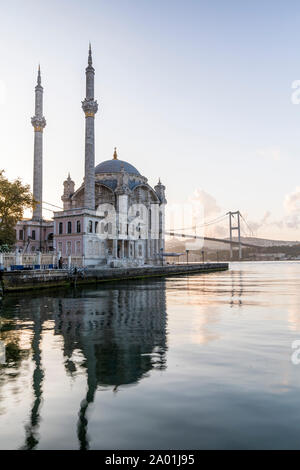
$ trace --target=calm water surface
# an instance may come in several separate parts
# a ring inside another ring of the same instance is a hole
[[[300,338],[300,262],[261,263],[232,263],[230,271],[146,281],[134,281],[75,290],[60,290],[43,293],[8,296],[0,304],[0,339],[6,344],[6,363],[0,366],[0,449],[194,449],[300,448],[300,367],[291,362],[292,342]]]

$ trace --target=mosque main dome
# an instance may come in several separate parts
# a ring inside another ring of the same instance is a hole
[[[125,161],[119,160],[109,160],[102,162],[95,167],[95,174],[104,173],[116,173],[121,172],[122,166],[123,166],[125,171],[128,173],[137,175],[141,176],[139,172],[134,166],[129,163]]]
[[[136,175],[140,176],[139,172],[134,166],[127,162],[122,160],[118,160],[116,150],[115,148],[113,159],[107,160],[98,164],[95,168],[95,174],[108,173],[117,173],[121,172],[123,166],[124,169],[127,173]]]

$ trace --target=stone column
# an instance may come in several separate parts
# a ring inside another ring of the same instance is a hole
[[[113,239],[113,257],[116,258],[117,258],[117,239]]]

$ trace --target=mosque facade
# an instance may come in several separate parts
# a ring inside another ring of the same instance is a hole
[[[88,63],[86,70],[86,96],[82,102],[82,108],[85,118],[85,135],[84,180],[77,189],[69,174],[63,185],[62,203],[63,208],[54,212],[53,220],[44,220],[42,216],[43,188],[43,133],[46,123],[43,113],[43,88],[41,84],[41,76],[39,68],[35,96],[35,115],[31,120],[34,130],[34,153],[33,194],[37,203],[33,211],[32,218],[18,222],[16,229],[16,246],[18,250],[27,253],[52,251],[59,257],[81,257],[84,266],[136,266],[148,264],[154,265],[163,263],[165,216],[165,187],[160,180],[154,188],[150,186],[147,179],[131,164],[118,158],[116,147],[111,159],[102,162],[95,166],[95,119],[98,108],[94,95],[95,71],[92,62],[92,52],[89,46]]]

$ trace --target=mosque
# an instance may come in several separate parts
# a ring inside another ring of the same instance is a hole
[[[43,88],[41,84],[41,75],[39,67],[35,95],[35,115],[31,120],[34,130],[34,152],[33,195],[37,203],[33,211],[32,218],[19,221],[16,226],[16,248],[24,253],[45,252],[53,252],[59,257],[81,257],[85,266],[137,266],[146,264],[153,265],[162,264],[164,245],[165,205],[166,205],[165,186],[159,181],[153,189],[147,179],[131,164],[119,159],[115,148],[112,159],[104,161],[95,166],[95,116],[99,107],[94,97],[94,84],[95,72],[92,62],[92,53],[90,45],[88,56],[88,65],[86,69],[86,96],[82,103],[82,108],[85,115],[85,155],[84,180],[77,189],[69,174],[63,185],[63,210],[55,211],[53,220],[44,220],[42,214],[43,190],[43,131],[46,125],[46,121],[43,115]]]

